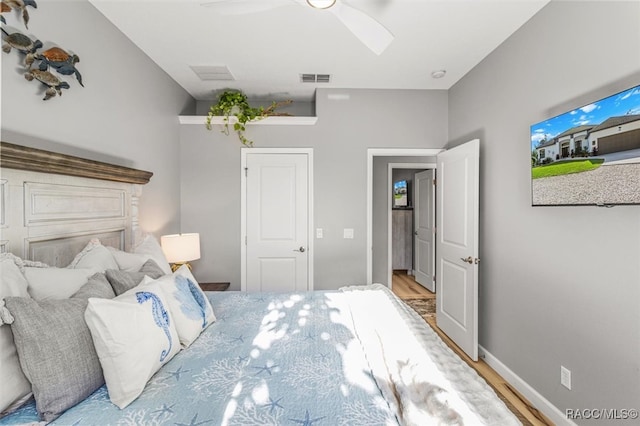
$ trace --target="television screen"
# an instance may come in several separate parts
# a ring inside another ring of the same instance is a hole
[[[409,203],[408,202],[408,184],[407,180],[402,180],[394,183],[394,187],[393,192],[394,196],[393,201],[394,201],[393,206],[397,208],[408,207]]]
[[[640,85],[570,111],[531,126],[531,156],[532,206],[593,205],[605,206],[631,204],[640,204]]]

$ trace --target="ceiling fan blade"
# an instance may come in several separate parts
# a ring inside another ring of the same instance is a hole
[[[393,34],[386,28],[372,17],[363,12],[348,5],[341,1],[337,1],[335,5],[327,10],[336,15],[341,22],[373,52],[379,55],[387,48],[394,38]]]
[[[256,13],[274,9],[292,4],[290,0],[212,0],[201,3],[201,6],[211,8],[215,8],[216,12],[222,15],[240,15]]]

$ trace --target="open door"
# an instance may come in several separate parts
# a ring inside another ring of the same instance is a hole
[[[435,189],[434,183],[435,175],[435,170],[432,169],[416,173],[414,178],[415,186],[414,221],[414,276],[416,281],[431,292],[436,292],[435,281]]]
[[[437,155],[437,168],[438,174],[436,196],[437,213],[436,264],[437,306],[436,319],[438,327],[446,334],[475,362],[478,357],[478,262],[479,190],[479,140],[476,139]]]

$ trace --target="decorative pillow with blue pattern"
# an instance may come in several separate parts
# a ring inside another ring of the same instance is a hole
[[[142,284],[156,283],[162,288],[166,296],[172,316],[174,320],[181,344],[185,347],[190,346],[197,338],[204,329],[216,320],[213,310],[209,301],[188,268],[182,265],[174,274],[164,276],[159,279],[154,281],[146,277]]]
[[[124,408],[139,396],[154,373],[180,351],[181,347],[175,324],[170,312],[165,294],[158,284],[152,283],[136,287],[111,300],[90,298],[85,315],[85,320],[90,330],[96,351],[99,357],[108,391],[110,400],[120,408]]]

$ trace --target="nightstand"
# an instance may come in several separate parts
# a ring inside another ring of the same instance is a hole
[[[228,289],[231,283],[227,282],[205,282],[203,283],[199,283],[199,285],[203,291],[224,291]]]

